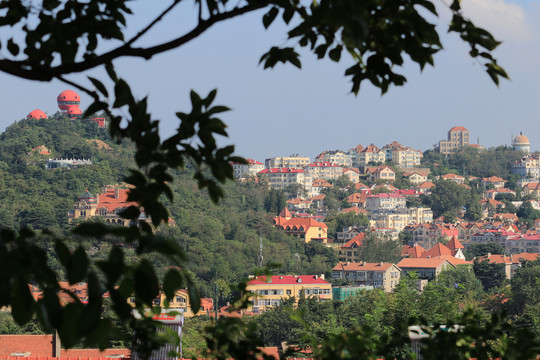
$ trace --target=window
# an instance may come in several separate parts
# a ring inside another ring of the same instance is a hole
[[[291,295],[291,291],[289,288],[287,291],[286,289],[286,294],[289,295]]]

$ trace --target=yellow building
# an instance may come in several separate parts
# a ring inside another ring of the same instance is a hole
[[[208,312],[213,310],[213,298],[201,298],[201,306],[199,310],[196,314],[192,311],[189,300],[189,295],[187,290],[181,289],[176,291],[176,293],[174,298],[169,302],[169,306],[167,311],[178,311],[183,310],[184,317],[190,317],[208,314]],[[166,298],[165,294],[161,291],[160,294],[154,299],[153,304],[155,306],[164,306]],[[134,307],[135,305],[135,299],[136,298],[132,297],[127,300],[129,304]]]
[[[324,275],[280,275],[278,276],[271,276],[269,280],[266,276],[259,276],[247,282],[246,290],[255,294],[249,299],[254,310],[264,310],[268,307],[276,306],[281,304],[282,300],[295,296],[296,304],[302,292],[308,297],[315,297],[321,300],[332,300],[332,287],[330,283],[324,280]]]
[[[356,263],[338,263],[332,270],[332,278],[344,280],[355,286],[379,288],[387,292],[393,291],[399,282],[401,274],[401,269],[393,263],[374,263],[358,262]]]
[[[327,243],[327,226],[325,223],[319,222],[311,218],[293,217],[287,208],[284,208],[277,218],[272,219],[275,227],[284,231],[289,235],[302,239],[306,243],[313,241],[324,243]]]

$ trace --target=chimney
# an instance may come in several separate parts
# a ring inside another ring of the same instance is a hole
[[[119,197],[119,188],[115,188],[115,199],[118,199]]]
[[[487,256],[488,258],[491,257],[491,253],[488,253]]]
[[[55,357],[60,358],[61,356],[61,344],[59,336],[57,331],[55,330],[53,334],[52,335],[52,357]]]
[[[319,277],[320,279],[325,280],[325,275],[323,274],[322,273]]]

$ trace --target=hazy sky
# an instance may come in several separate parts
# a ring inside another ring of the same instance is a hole
[[[189,111],[189,92],[191,88],[204,95],[213,88],[219,88],[216,103],[227,105],[234,110],[221,116],[229,126],[230,139],[222,142],[236,144],[237,154],[262,161],[270,156],[285,156],[296,153],[313,157],[325,149],[348,149],[357,145],[373,143],[380,146],[395,140],[421,150],[426,150],[445,137],[449,128],[456,125],[468,127],[473,142],[479,138],[481,144],[487,147],[510,143],[511,136],[522,132],[529,137],[533,149],[540,149],[540,3],[534,0],[462,0],[467,15],[493,33],[503,43],[495,53],[499,62],[509,73],[512,81],[503,81],[497,89],[479,63],[468,57],[468,50],[455,35],[442,35],[444,50],[435,57],[436,68],[426,68],[422,74],[416,65],[407,64],[403,70],[409,81],[404,87],[393,88],[384,96],[370,85],[364,83],[357,98],[350,93],[350,82],[342,76],[350,61],[345,57],[341,64],[318,60],[306,51],[302,53],[303,69],[299,70],[289,65],[278,65],[274,70],[264,70],[258,64],[260,56],[272,46],[286,44],[285,28],[278,21],[266,32],[261,23],[262,12],[248,15],[216,26],[199,38],[180,49],[158,56],[147,62],[130,58],[116,62],[119,73],[131,83],[138,97],[148,96],[151,110],[161,122],[164,137],[177,126],[176,111]],[[68,87],[57,81],[50,83],[31,82],[0,74],[1,130],[13,122],[26,116],[31,110],[38,108],[51,114],[57,111],[56,96]],[[194,21],[184,13],[194,8],[190,3],[169,16],[148,38],[148,43],[169,39],[179,28],[189,29]],[[169,2],[136,1],[134,8],[136,15],[130,19],[128,31],[134,32],[150,20],[158,2],[164,6]],[[439,4],[443,34],[449,13]],[[82,94],[82,108],[91,102]],[[94,75],[103,73],[99,69]]]

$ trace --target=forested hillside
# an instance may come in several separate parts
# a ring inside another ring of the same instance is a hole
[[[87,189],[94,194],[100,192],[102,187],[120,183],[132,165],[133,151],[129,144],[115,144],[109,137],[107,130],[99,129],[96,124],[81,120],[72,121],[59,117],[46,120],[23,120],[12,125],[0,136],[0,182],[2,190],[0,194],[0,227],[17,228],[30,225],[35,229],[55,229],[66,233],[70,228],[67,222],[67,212],[72,209],[78,196]],[[215,296],[216,287],[220,292],[221,302],[226,302],[232,294],[228,285],[234,283],[250,274],[260,263],[260,238],[263,244],[263,265],[273,262],[282,264],[280,272],[291,273],[319,274],[329,271],[337,260],[335,252],[319,244],[305,244],[273,228],[270,220],[277,214],[265,212],[265,207],[276,194],[254,183],[229,182],[225,185],[226,197],[216,206],[205,192],[198,189],[188,165],[186,170],[176,173],[174,182],[170,184],[174,193],[174,201],[168,206],[175,226],[159,228],[158,234],[176,239],[187,252],[186,268],[190,270],[199,284],[203,296]],[[71,169],[45,169],[45,160],[52,157],[85,158],[91,159],[93,164]],[[97,258],[108,252],[108,244],[93,244],[97,250],[90,255]],[[42,145],[51,151],[51,155],[40,155],[32,149]],[[163,263],[163,270],[168,265]]]

